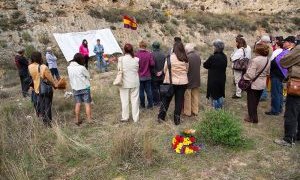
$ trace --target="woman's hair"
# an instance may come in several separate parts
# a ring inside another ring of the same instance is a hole
[[[187,64],[188,60],[185,50],[184,46],[182,42],[175,42],[173,47],[173,51],[177,57],[178,60],[184,62],[186,62]]]
[[[144,41],[142,41],[139,43],[139,47],[144,49],[147,48],[147,43]]]
[[[32,52],[31,56],[31,60],[33,63],[37,63],[41,65],[43,62],[42,58],[42,54],[41,53],[36,51],[37,52]]]
[[[263,56],[265,56],[265,57],[269,55],[269,51],[270,49],[268,45],[267,44],[259,43],[257,44],[256,45],[254,51],[256,54]]]
[[[237,38],[236,39],[237,46],[238,50],[240,48],[246,48],[247,46],[245,39],[241,37]]]
[[[126,45],[125,43],[124,50],[125,54],[130,54],[133,59],[134,57],[133,46],[132,45],[127,43]]]
[[[215,46],[215,52],[223,52],[225,46],[223,41],[219,39],[215,40],[213,43],[214,48]]]
[[[82,54],[78,53],[77,52],[74,56],[72,61],[74,61],[81,65],[84,65],[84,56]]]
[[[83,39],[82,44],[83,46],[87,48],[88,44],[87,40],[85,39]],[[84,43],[85,42],[87,43]]]

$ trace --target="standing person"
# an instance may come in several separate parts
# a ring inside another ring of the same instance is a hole
[[[173,87],[173,91],[168,96],[164,96],[162,100],[162,103],[159,111],[158,118],[158,122],[166,121],[165,120],[166,114],[173,96],[175,95],[175,100],[174,121],[175,125],[179,125],[180,123],[180,117],[184,99],[184,95],[188,82],[188,76],[187,78],[188,69],[189,63],[188,65],[188,60],[183,44],[180,42],[175,42],[174,46],[173,47],[173,54],[172,52],[170,56],[168,56],[171,66],[171,76],[170,78],[168,65],[167,61],[164,66],[164,75],[165,73],[164,83],[169,84],[171,84],[170,79],[171,77]]]
[[[153,50],[152,55],[154,62],[155,66],[151,68],[152,76],[152,83],[151,83],[153,98],[153,105],[155,106],[160,105],[161,99],[160,93],[159,89],[161,84],[163,84],[164,77],[163,70],[165,62],[165,58],[166,58],[164,54],[160,49],[160,44],[159,42],[155,42],[152,44],[152,48]]]
[[[124,48],[124,52],[125,56],[119,57],[118,64],[118,69],[122,71],[123,75],[122,76],[122,87],[119,88],[120,92],[120,96],[122,107],[122,117],[121,121],[126,122],[129,120],[129,98],[130,96],[132,114],[132,118],[135,123],[139,120],[139,85],[140,87],[139,78],[139,73],[138,75],[139,67],[139,60],[136,56],[135,58],[134,55],[133,48],[131,44],[125,44]]]
[[[201,61],[200,57],[195,51],[195,45],[190,43],[186,44],[185,49],[189,63],[188,76],[188,84],[187,89],[184,96],[184,115],[189,116],[195,115],[196,116],[198,115],[199,107],[199,100],[200,80],[200,69]]]
[[[223,51],[225,46],[223,42],[222,41],[218,39],[213,42],[214,50],[214,54],[210,56],[206,62],[205,61],[203,65],[205,69],[208,69],[207,90],[207,96],[206,94],[207,99],[211,99],[213,107],[216,109],[220,109],[223,108],[224,101],[225,95],[226,72],[227,62],[227,58]]]
[[[275,58],[283,51],[282,47],[283,49],[283,37],[281,36],[277,36],[279,37],[275,37],[275,43],[273,47],[273,52],[270,58],[271,61],[275,60]]]
[[[147,108],[152,108],[153,106],[153,98],[151,86],[151,74],[150,70],[153,66],[154,68],[155,63],[153,59],[152,54],[148,51],[146,50],[147,46],[147,44],[143,41],[142,40],[139,44],[140,50],[139,49],[135,56],[138,58],[139,58],[139,69],[140,89],[140,104],[142,108],[145,108],[146,107],[145,102],[145,96],[144,92],[146,92],[148,105],[147,104]]]
[[[252,59],[251,60],[249,64],[248,68],[244,76],[245,81],[246,80],[252,80],[256,78],[256,80],[252,82],[251,87],[247,92],[247,103],[248,115],[249,116],[244,119],[246,122],[254,123],[258,123],[257,109],[261,95],[263,91],[266,87],[266,80],[268,73],[269,75],[270,68],[270,64],[268,58],[269,51],[270,49],[268,45],[260,43],[257,43],[254,50],[256,57]]]
[[[285,39],[283,44],[281,43],[283,47],[284,51],[281,52],[271,63],[271,68],[270,72],[271,80],[271,110],[267,112],[264,113],[267,115],[278,115],[282,112],[283,100],[283,82],[286,77],[287,79],[287,73],[288,73],[287,69],[283,68],[280,64],[281,59],[287,54],[289,53],[291,49],[295,46],[295,37],[291,36],[290,36]]]
[[[286,107],[284,117],[284,135],[283,139],[276,139],[275,142],[276,143],[283,146],[290,146],[294,145],[296,141],[300,141],[300,96],[289,94],[287,96],[286,103]],[[282,58],[280,62],[281,66],[288,69],[288,77],[291,79],[300,80],[300,45],[297,45],[291,52]]]
[[[107,70],[107,64],[103,57],[104,49],[103,45],[101,44],[100,43],[100,39],[97,39],[97,43],[94,47],[93,53],[94,52],[96,54],[97,62],[98,67],[101,72],[106,72]]]
[[[80,107],[82,103],[84,103],[87,117],[87,121],[88,123],[92,123],[93,122],[91,118],[91,103],[92,99],[91,98],[90,87],[90,83],[89,78],[90,80],[90,75],[88,71],[84,66],[84,58],[82,54],[78,53],[77,52],[74,56],[73,60],[72,60],[67,68],[71,87],[72,87],[75,100],[75,118],[76,122],[75,123],[78,127],[83,122],[80,118]]]
[[[251,47],[249,52],[249,50],[247,50],[247,45],[245,39],[241,37],[237,37],[236,40],[236,47],[237,47],[236,51],[232,54],[231,59],[231,60],[233,63],[238,60],[245,58],[251,59]],[[234,73],[234,77],[236,88],[235,94],[231,97],[234,99],[237,99],[242,97],[242,91],[238,86],[238,82],[240,81],[243,72],[239,70],[233,70]]]
[[[47,47],[46,52],[46,60],[48,64],[48,66],[51,72],[52,76],[56,78],[59,82],[60,78],[59,71],[58,72],[57,65],[57,57],[53,54],[52,49],[51,47]]]
[[[85,62],[84,63],[87,70],[88,68],[89,58],[89,54],[88,43],[86,39],[85,38],[82,42],[81,46],[79,48],[79,53],[83,55],[84,57]]]
[[[33,94],[33,103],[34,103],[37,115],[42,118],[44,124],[49,127],[52,127],[51,123],[52,119],[52,111],[51,109],[52,107],[53,91],[48,93],[49,94],[40,94],[41,82],[41,78],[53,87],[56,88],[57,86],[50,71],[47,66],[43,64],[42,56],[40,52],[33,52],[31,55],[31,62],[33,63],[28,66],[29,72],[33,80],[33,85],[34,89]]]
[[[17,51],[17,55],[15,57],[15,63],[18,70],[21,83],[21,88],[23,97],[25,98],[29,96],[28,91],[30,87],[31,81],[31,79],[29,75],[28,66],[29,65],[28,61],[24,56],[25,50],[23,49],[21,49]]]

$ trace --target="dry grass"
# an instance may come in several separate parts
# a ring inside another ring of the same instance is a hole
[[[53,105],[54,125],[52,129],[45,128],[39,119],[35,117],[31,103],[27,100],[23,100],[19,92],[19,85],[11,88],[4,86],[2,94],[9,93],[9,98],[4,99],[6,103],[1,105],[0,110],[1,114],[0,119],[0,143],[1,168],[0,176],[8,179],[112,179],[117,177],[127,179],[267,179],[296,179],[300,177],[299,171],[299,144],[294,148],[279,147],[273,143],[273,139],[282,137],[283,117],[269,117],[264,115],[264,111],[268,109],[269,102],[264,102],[259,105],[259,113],[260,121],[258,125],[247,124],[243,123],[244,135],[254,141],[254,147],[249,149],[237,150],[219,146],[213,146],[205,143],[205,147],[200,154],[189,156],[176,155],[170,148],[172,136],[182,129],[194,127],[197,121],[201,121],[204,111],[210,107],[205,99],[207,72],[202,68],[201,77],[202,81],[200,107],[201,111],[199,117],[189,118],[183,117],[181,126],[174,126],[172,120],[173,105],[171,105],[167,118],[167,123],[157,125],[156,118],[159,109],[147,110],[141,110],[140,123],[120,123],[120,102],[117,88],[111,85],[116,72],[100,74],[93,71],[92,94],[94,101],[93,109],[94,125],[83,124],[80,128],[76,127],[73,122],[73,99],[63,99],[63,92],[56,91]],[[226,109],[234,113],[241,121],[245,113],[246,103],[245,96],[239,101],[229,98],[233,90],[231,69],[227,68],[228,78],[226,90]],[[201,59],[207,59],[208,54]],[[84,119],[84,111],[81,115]]]

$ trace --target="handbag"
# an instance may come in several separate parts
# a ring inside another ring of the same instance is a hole
[[[114,81],[113,80],[113,85],[120,86],[124,85],[123,84],[123,63],[121,59],[122,58],[119,59],[121,66],[118,70],[117,76],[116,77]]]
[[[234,70],[243,71],[245,72],[246,71],[248,66],[249,60],[246,56],[244,48],[243,47],[244,57],[233,62],[233,68]]]
[[[167,62],[169,74],[169,78],[170,82],[169,84],[164,84],[160,85],[159,92],[160,90],[160,95],[162,96],[169,97],[173,95],[174,93],[174,88],[172,82],[171,64],[170,59],[170,54],[167,58]]]
[[[260,76],[267,66],[269,62],[268,58],[267,61],[267,62],[261,72],[258,73],[258,74],[254,79],[250,80],[245,80],[244,78],[244,74],[246,73],[243,73],[241,78],[239,82],[238,81],[238,86],[241,90],[246,91],[250,89],[252,84],[252,82],[253,82]]]
[[[49,94],[53,93],[53,89],[51,84],[50,84],[45,80],[42,78],[40,71],[40,64],[38,67],[38,71],[40,78],[40,84],[39,91],[39,95],[51,95]]]
[[[289,95],[296,96],[300,96],[300,79],[294,78],[289,78],[288,82],[287,83],[287,94]]]

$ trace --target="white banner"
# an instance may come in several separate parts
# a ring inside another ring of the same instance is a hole
[[[110,29],[103,29],[101,30],[94,30],[83,32],[60,33],[53,33],[54,36],[63,54],[67,61],[71,61],[73,58],[75,54],[79,52],[79,48],[82,43],[83,39],[86,39],[88,42],[89,56],[93,56],[95,55],[93,51],[96,44],[96,39],[100,39],[101,43],[104,47],[104,54],[122,53],[122,51],[115,38]]]

